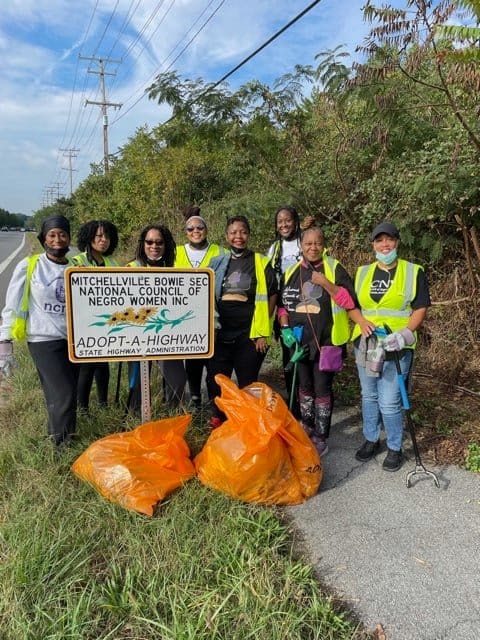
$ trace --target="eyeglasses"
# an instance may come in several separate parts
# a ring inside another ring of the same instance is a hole
[[[164,241],[162,240],[145,240],[145,244],[146,244],[149,246],[153,245],[158,246],[160,246],[164,245]]]
[[[192,232],[196,230],[198,231],[202,231],[205,230],[206,227],[202,225],[197,225],[199,226],[194,226],[186,227],[186,231],[188,232]]]

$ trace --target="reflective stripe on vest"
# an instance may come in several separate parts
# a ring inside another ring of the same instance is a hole
[[[12,339],[18,341],[26,338],[26,328],[29,309],[29,300],[31,279],[37,263],[42,254],[36,254],[28,258],[25,283],[20,308],[16,311],[14,320],[10,331]],[[73,265],[72,259],[67,259],[69,265]]]
[[[347,311],[336,304],[330,295],[330,302],[333,322],[331,332],[331,341],[333,345],[341,345],[348,342],[350,333]],[[322,257],[325,275],[332,283],[335,283],[335,275],[336,267],[340,262],[324,253]],[[296,270],[300,268],[301,262],[289,267],[285,275],[285,285],[288,282]]]
[[[385,322],[393,331],[398,330],[406,327],[412,312],[411,303],[416,295],[417,276],[421,266],[399,258],[395,275],[390,287],[377,303],[372,300],[370,293],[374,273],[377,266],[376,262],[358,268],[355,280],[355,288],[362,314],[365,318],[373,322],[378,326],[382,326]],[[352,334],[352,340],[356,339],[360,334],[360,327],[356,325]]]
[[[28,315],[29,305],[29,301],[30,285],[34,269],[39,259],[42,254],[36,254],[28,258],[25,285],[21,302],[20,308],[17,312],[17,318],[21,319],[26,320]]]
[[[213,257],[225,255],[226,251],[224,248],[216,244],[209,244],[208,248],[198,268],[206,267]],[[185,245],[178,246],[174,266],[178,268],[184,267],[185,268],[193,268],[188,256]]]
[[[273,313],[270,317],[268,302],[268,294],[265,270],[270,261],[269,258],[258,253],[254,253],[255,262],[256,288],[254,313],[250,330],[250,338],[266,337],[269,341],[273,331]]]

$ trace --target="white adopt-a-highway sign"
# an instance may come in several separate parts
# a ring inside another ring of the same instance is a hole
[[[89,362],[119,360],[194,358],[208,358],[213,354],[214,338],[214,275],[211,269],[142,268],[97,268],[71,267],[66,270],[66,294],[69,359],[74,362]]]

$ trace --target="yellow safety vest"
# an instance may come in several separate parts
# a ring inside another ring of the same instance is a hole
[[[29,306],[30,285],[33,273],[38,260],[42,254],[36,254],[27,258],[27,265],[26,278],[22,297],[20,307],[16,312],[15,320],[13,321],[10,333],[13,340],[18,341],[24,340],[26,337],[26,329]],[[72,263],[71,259],[67,259],[70,266]]]
[[[207,266],[212,258],[219,255],[224,255],[227,251],[222,247],[213,243],[209,245],[207,251],[204,256],[198,268]],[[192,268],[192,265],[190,261],[186,250],[185,245],[177,246],[176,253],[176,257],[175,261],[174,266],[180,268]]]
[[[382,327],[385,322],[393,332],[406,327],[412,312],[411,302],[416,297],[417,277],[421,266],[404,260],[399,259],[391,286],[378,302],[373,301],[370,295],[371,285],[377,262],[359,267],[356,272],[355,283],[355,289],[359,302],[362,315],[377,326]],[[356,339],[361,333],[359,325],[355,325],[351,339]]]
[[[267,282],[265,274],[265,270],[271,259],[267,257],[255,252],[255,268],[256,282],[255,305],[249,337],[252,338],[265,337],[269,342],[273,332],[273,327],[274,313],[270,317],[269,310]]]
[[[348,342],[350,333],[348,315],[345,309],[336,304],[330,295],[330,300],[333,323],[330,336],[332,344],[337,346],[342,345]],[[324,273],[328,280],[335,283],[335,274],[336,268],[339,263],[336,259],[324,254],[323,258]],[[285,283],[286,285],[296,271],[300,268],[301,262],[298,263],[288,268],[285,274]]]
[[[99,266],[89,261],[86,252],[84,252],[74,256],[71,260],[75,266],[83,266],[96,268]],[[114,267],[119,266],[116,260],[106,256],[104,256],[104,267]]]

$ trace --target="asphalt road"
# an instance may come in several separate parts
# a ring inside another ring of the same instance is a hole
[[[361,418],[358,411],[336,411],[329,441],[330,452],[323,458],[324,478],[319,494],[302,505],[287,509],[303,539],[303,545],[322,583],[341,598],[357,615],[371,632],[381,623],[389,640],[478,640],[480,636],[480,476],[452,466],[437,468],[424,465],[438,474],[440,489],[424,475],[415,477],[410,488],[406,488],[405,475],[416,467],[413,452],[407,448],[409,459],[400,471],[393,473],[383,471],[381,464],[385,455],[384,448],[373,461],[362,463],[355,460],[354,453],[363,440],[361,432]]]
[[[4,304],[6,291],[12,274],[15,267],[20,260],[28,254],[28,247],[25,241],[26,237],[24,232],[10,232],[0,231],[0,311]]]

